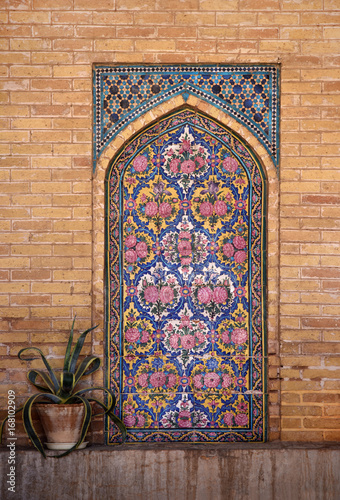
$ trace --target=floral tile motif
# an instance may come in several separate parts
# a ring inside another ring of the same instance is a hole
[[[128,426],[128,442],[161,441],[215,442],[232,441],[263,441],[266,435],[265,418],[265,303],[264,174],[250,150],[233,134],[202,114],[186,109],[168,116],[133,139],[113,162],[108,177],[107,247],[108,251],[108,386],[120,393],[117,412]],[[114,443],[119,439],[117,433],[110,426],[108,443]]]
[[[174,96],[182,95],[185,101],[193,94],[223,110],[247,127],[262,143],[271,156],[275,164],[278,165],[279,137],[278,133],[279,99],[278,87],[279,83],[279,70],[277,66],[265,65],[246,66],[242,65],[216,66],[211,65],[193,66],[189,65],[135,66],[109,66],[99,65],[94,68],[94,163],[108,143],[117,135],[122,128],[156,105]],[[190,169],[187,163],[183,169]]]

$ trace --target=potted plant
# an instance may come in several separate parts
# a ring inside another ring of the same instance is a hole
[[[66,451],[59,455],[53,455],[61,458],[79,447],[84,447],[84,442],[91,420],[93,407],[96,403],[104,410],[103,414],[107,415],[121,431],[123,443],[126,437],[126,428],[124,424],[113,412],[116,402],[116,398],[112,391],[103,387],[96,387],[76,388],[77,385],[82,378],[91,374],[99,369],[101,362],[99,358],[93,355],[86,356],[83,360],[78,363],[79,356],[88,333],[95,329],[98,325],[88,329],[81,334],[72,349],[75,319],[74,317],[64,358],[64,365],[59,378],[56,374],[40,349],[36,347],[28,347],[20,350],[18,354],[19,360],[30,361],[40,358],[34,357],[21,357],[28,351],[37,351],[48,372],[33,369],[28,371],[27,378],[40,392],[34,394],[28,398],[22,407],[18,409],[15,413],[22,411],[24,428],[32,443],[39,452],[46,458],[43,446],[33,425],[32,414],[33,405],[37,408],[44,429],[49,442],[50,431],[49,427],[55,423],[62,432],[61,437],[65,440],[65,429],[71,428],[74,422],[76,428],[76,437],[68,443],[62,442],[62,446],[54,445],[48,445],[52,449],[61,449]],[[85,396],[86,393],[100,390],[106,395],[106,402],[101,401],[89,395]],[[0,442],[2,441],[3,429],[8,418],[7,416],[0,426]]]

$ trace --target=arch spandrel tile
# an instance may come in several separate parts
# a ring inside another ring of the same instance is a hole
[[[94,70],[94,170],[96,166],[96,161],[109,142],[130,123],[162,103],[166,107],[170,99],[177,99],[177,106],[197,100],[225,112],[251,131],[254,136],[261,142],[277,167],[279,155],[279,72],[278,66],[260,64],[258,65],[198,65],[122,66],[111,66],[97,65]]]

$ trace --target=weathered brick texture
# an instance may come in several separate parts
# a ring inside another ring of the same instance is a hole
[[[0,145],[1,164],[0,225],[3,235],[0,247],[1,380],[3,390],[2,407],[5,403],[6,391],[15,385],[19,401],[29,388],[21,362],[16,357],[18,350],[30,343],[43,345],[46,352],[58,359],[62,356],[67,330],[75,313],[79,328],[85,328],[98,317],[103,327],[103,311],[93,299],[93,262],[103,255],[93,255],[93,230],[100,240],[95,248],[103,250],[102,228],[93,219],[94,212],[91,161],[92,63],[280,63],[282,70],[280,217],[275,223],[280,229],[280,252],[276,251],[277,269],[270,269],[270,276],[280,275],[279,327],[272,328],[269,340],[269,392],[270,438],[288,440],[338,440],[340,436],[339,408],[340,350],[339,259],[340,211],[339,139],[340,73],[340,3],[334,0],[166,0],[1,0],[0,5]],[[94,352],[103,355],[103,337],[101,329],[92,339]],[[278,305],[275,296],[269,306],[273,312]]]

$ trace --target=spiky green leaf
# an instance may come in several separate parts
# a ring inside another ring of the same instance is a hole
[[[76,314],[75,317],[74,317],[71,329],[67,346],[65,354],[64,363],[64,371],[67,372],[70,370],[70,355],[72,346],[73,338],[74,326],[76,318]]]
[[[92,356],[87,356],[81,363],[78,367],[75,374],[75,385],[77,384],[80,379],[84,376],[90,375],[99,369],[101,363],[100,359],[96,356],[90,355]]]
[[[30,370],[27,375],[28,380],[38,389],[44,391],[54,394],[54,386],[49,376],[43,372],[39,370]],[[44,386],[36,382],[36,379],[39,377],[44,381],[46,385]]]
[[[72,352],[69,367],[69,371],[73,373],[75,373],[76,366],[78,359],[80,353],[84,344],[87,334],[89,333],[96,328],[97,328],[98,325],[95,326],[90,328],[83,332],[78,339],[78,340]]]
[[[57,393],[59,389],[59,383],[57,378],[52,368],[48,362],[44,355],[40,349],[36,347],[29,347],[27,348],[21,349],[18,354],[19,359],[25,361],[31,361],[39,358],[36,357],[32,358],[21,358],[22,354],[26,351],[34,350],[38,352],[47,369],[50,378],[54,387],[54,393]]]

